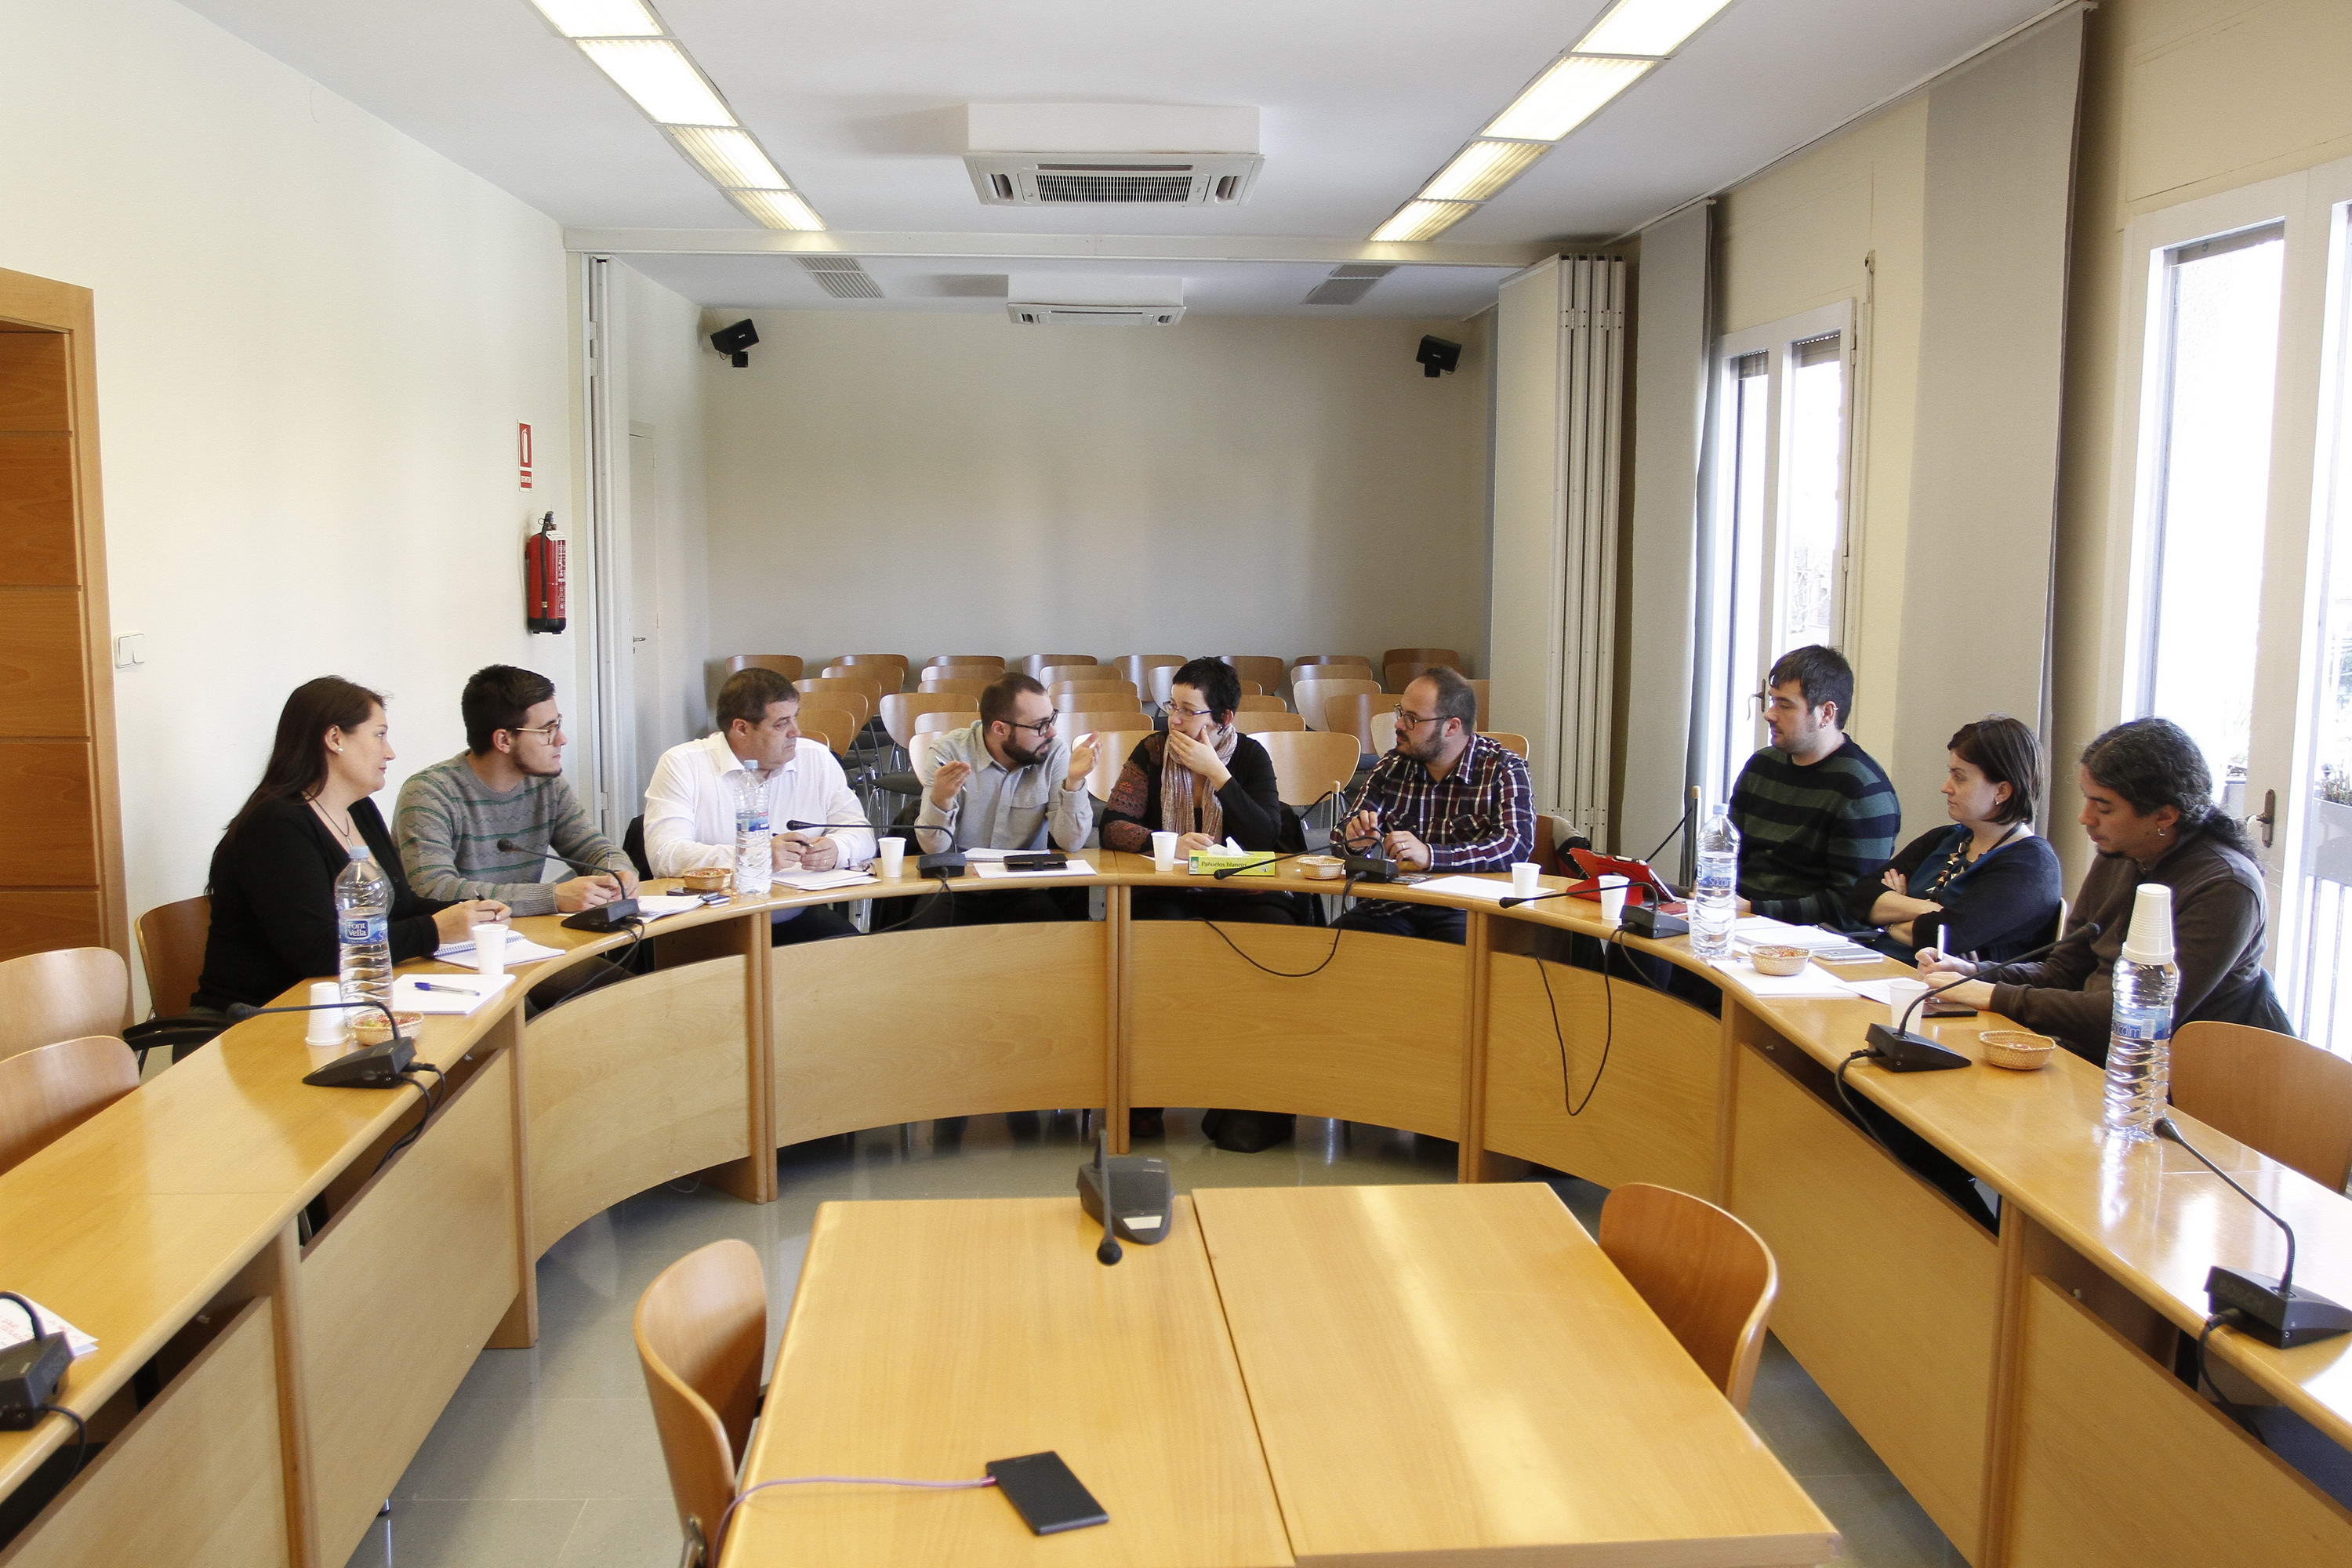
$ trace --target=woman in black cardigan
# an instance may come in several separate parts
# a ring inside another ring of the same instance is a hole
[[[1948,775],[1942,789],[1950,820],[1911,841],[1875,876],[1863,879],[1848,898],[1855,923],[1885,929],[1875,945],[1907,963],[1918,948],[1934,946],[1998,961],[2051,941],[2063,896],[2062,870],[2054,849],[2032,831],[2032,817],[2043,773],[2041,747],[2032,730],[2012,717],[1994,715],[1962,727],[1948,742]]]
[[[392,759],[383,700],[377,693],[339,678],[323,677],[297,688],[285,703],[262,780],[226,832],[213,857],[208,891],[212,905],[205,960],[193,1004],[200,1010],[224,1013],[233,1003],[266,1006],[303,980],[334,977],[341,967],[332,886],[359,844],[365,846],[394,888],[387,935],[394,963],[426,957],[444,942],[465,938],[476,920],[506,912],[493,900],[448,903],[417,898],[405,884],[399,856],[371,795],[383,788]]]

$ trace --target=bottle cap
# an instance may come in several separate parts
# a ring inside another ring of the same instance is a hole
[[[2166,884],[2151,882],[2137,887],[2128,931],[2121,950],[2121,957],[2127,962],[2154,964],[2171,963],[2175,957],[2170,888]]]

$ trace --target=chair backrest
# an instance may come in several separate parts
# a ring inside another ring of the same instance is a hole
[[[980,716],[975,706],[957,710],[928,711],[917,714],[912,724],[912,734],[917,740],[928,735],[968,728],[978,721]]]
[[[930,758],[935,748],[941,743],[946,731],[918,731],[908,745],[910,770],[921,778],[930,772]]]
[[[804,698],[813,693],[854,693],[865,698],[865,717],[872,717],[885,693],[882,683],[868,676],[820,676],[802,679],[794,683]]]
[[[759,1394],[768,1321],[764,1270],[758,1253],[742,1239],[725,1239],[700,1247],[665,1268],[641,1295],[634,1315],[634,1335],[682,1531],[699,1530],[707,1552],[714,1548],[720,1518],[734,1495],[738,1468],[747,1446]]]
[[[1261,732],[1255,737],[1268,752],[1276,769],[1278,799],[1295,809],[1307,806],[1336,786],[1343,789],[1354,774],[1359,759],[1359,743],[1352,735],[1308,731]]]
[[[1397,724],[1394,702],[1376,707],[1370,717],[1370,726],[1374,754],[1384,756],[1395,749]]]
[[[1020,662],[1022,670],[1035,679],[1045,679],[1040,671],[1050,667],[1072,665],[1095,665],[1100,662],[1093,656],[1076,653],[1045,653],[1024,656]]]
[[[1385,692],[1341,692],[1325,697],[1322,707],[1326,728],[1332,732],[1353,735],[1363,752],[1377,755],[1383,752],[1374,730],[1375,711],[1390,713],[1392,721],[1394,702]]]
[[[1056,715],[1055,737],[1073,742],[1080,735],[1090,732],[1097,734],[1126,731],[1148,731],[1153,728],[1151,719],[1138,709],[1115,707],[1098,710],[1061,710]]]
[[[1119,657],[1109,666],[1141,690],[1147,689],[1150,683],[1150,671],[1162,668],[1173,669],[1189,661],[1181,656],[1131,654]]]
[[[1278,695],[1258,693],[1244,693],[1238,699],[1237,711],[1287,711],[1287,706]]]
[[[30,953],[0,963],[0,1058],[35,1047],[85,1037],[120,1034],[131,1022],[130,970],[121,955],[108,948],[84,947]]]
[[[1153,667],[1147,672],[1149,689],[1147,694],[1154,703],[1164,707],[1171,701],[1173,678],[1180,667],[1172,666]],[[1139,688],[1145,684],[1139,682]]]
[[[1736,1409],[1745,1411],[1777,1287],[1777,1267],[1769,1250],[1750,1228],[1727,1211],[1690,1194],[1649,1184],[1629,1183],[1614,1187],[1603,1205],[1598,1241],[1604,1252]]]
[[[1141,705],[1136,687],[1124,679],[1113,677],[1102,680],[1060,681],[1048,683],[1048,696],[1055,707],[1060,709],[1083,708],[1099,710],[1126,704]]]
[[[1544,868],[1546,874],[1567,875],[1581,879],[1581,875],[1560,851],[1559,847],[1574,830],[1566,817],[1553,814],[1538,813],[1537,840],[1532,859]]]
[[[925,669],[953,668],[964,673],[983,673],[1003,674],[1007,667],[1007,662],[1002,656],[968,654],[937,655],[926,662]]]
[[[1439,647],[1404,647],[1385,649],[1380,658],[1375,668],[1385,668],[1389,665],[1406,662],[1418,662],[1425,667],[1442,665],[1464,671],[1462,658],[1457,650]]]
[[[209,897],[201,895],[152,908],[137,918],[134,930],[153,1016],[169,1017],[186,1013],[200,977],[209,927]]]
[[[1313,661],[1302,660],[1289,668],[1287,678],[1293,686],[1302,679],[1361,679],[1377,682],[1380,675],[1365,660],[1333,658]]]
[[[797,656],[776,654],[740,654],[727,658],[726,664],[730,675],[749,668],[761,668],[774,670],[795,681],[802,676],[805,662]]]
[[[835,667],[873,671],[879,676],[886,694],[903,689],[910,663],[907,656],[896,654],[845,654],[835,661]]]
[[[1260,736],[1270,733],[1304,731],[1306,725],[1302,716],[1287,710],[1244,708],[1236,711],[1233,722],[1239,732]]]
[[[819,738],[836,757],[845,756],[865,721],[850,710],[828,706],[819,707],[803,704],[797,720],[803,737]]]
[[[45,1044],[0,1059],[0,1173],[5,1173],[74,1127],[138,1087],[140,1071],[134,1052],[117,1037],[95,1036]]]
[[[806,711],[812,708],[837,710],[846,713],[854,722],[852,730],[862,729],[866,721],[875,716],[881,697],[871,681],[857,679],[828,679],[819,678],[797,682],[803,702],[803,724]]]
[[[968,706],[976,706],[978,699],[995,678],[990,676],[942,677],[926,670],[919,690],[956,695],[965,699]]]
[[[1371,697],[1381,690],[1377,682],[1361,679],[1330,678],[1306,679],[1293,685],[1293,707],[1304,717],[1309,730],[1326,730],[1338,727],[1325,717],[1325,705],[1333,698],[1360,694]]]
[[[1255,682],[1261,690],[1273,691],[1283,684],[1287,668],[1280,658],[1270,656],[1246,656],[1226,655],[1222,657],[1244,680]]]
[[[893,692],[882,699],[880,714],[884,726],[893,742],[901,747],[906,746],[913,734],[912,725],[915,716],[925,713],[948,711],[960,712],[971,708],[971,700],[961,694],[944,692]]]
[[[1045,665],[1035,674],[1035,678],[1050,690],[1059,684],[1079,682],[1102,683],[1125,681],[1125,677],[1115,667],[1090,660]]]
[[[1503,746],[1524,761],[1528,755],[1528,741],[1525,735],[1514,732],[1490,731],[1480,731],[1480,734],[1488,740]]]
[[[2352,1174],[2352,1061],[2293,1037],[2250,1026],[2200,1020],[2181,1026],[2172,1037],[2171,1094],[2177,1108],[2274,1160],[2293,1167],[2333,1192],[2341,1192]]]
[[[1372,661],[1366,656],[1351,654],[1311,654],[1297,656],[1291,660],[1292,668],[1323,665],[1354,665],[1362,667],[1368,673],[1373,670]]]
[[[1117,784],[1127,761],[1135,750],[1153,731],[1148,728],[1096,731],[1097,753],[1095,765],[1089,775],[1089,789],[1095,800],[1107,802]]]

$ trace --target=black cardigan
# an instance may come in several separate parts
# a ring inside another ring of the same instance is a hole
[[[1252,737],[1240,735],[1227,764],[1231,777],[1216,794],[1225,834],[1247,850],[1289,850],[1305,847],[1297,820],[1280,803],[1276,773],[1269,753]],[[1162,819],[1161,789],[1166,737],[1164,731],[1149,735],[1136,746],[1126,763],[1103,817],[1102,843],[1111,849],[1139,853],[1150,850],[1150,833],[1160,830]]]
[[[349,853],[306,801],[278,800],[263,804],[223,838],[213,856],[208,890],[211,909],[204,966],[193,1001],[195,1005],[221,1011],[236,1003],[266,1006],[302,980],[335,977],[340,966],[332,885],[349,861]],[[373,800],[361,800],[350,810],[353,823],[394,887],[388,933],[393,960],[397,963],[428,957],[439,944],[433,915],[449,904],[415,896],[405,882],[399,858]]]
[[[2038,836],[2008,841],[1984,855],[1935,893],[1912,895],[1942,905],[1942,912],[1921,915],[1913,922],[1918,946],[1934,945],[1955,953],[1979,953],[1984,961],[2000,962],[2040,945],[2055,935],[2054,921],[2063,893],[2062,867],[2053,846]],[[1849,894],[1849,911],[1857,924],[1871,925],[1870,910],[1885,889],[1881,876],[1890,868],[1913,879],[1925,866],[1949,853],[1957,836],[1972,831],[1961,824],[1948,823],[1916,837],[1885,865],[1870,872]],[[1902,948],[1891,936],[1886,940],[1895,950]]]

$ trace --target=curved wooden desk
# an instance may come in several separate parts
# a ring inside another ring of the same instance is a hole
[[[1768,1003],[1725,985],[1719,1017],[1636,984],[1527,955],[1550,933],[1604,934],[1589,903],[1562,900],[1507,911],[1473,899],[1462,947],[1363,933],[1321,930],[1130,921],[1127,889],[1192,883],[1133,857],[1097,851],[1108,916],[1099,921],[919,931],[772,950],[768,917],[789,905],[941,895],[910,881],[718,907],[658,923],[659,971],[590,993],[524,1024],[517,988],[472,1018],[427,1020],[418,1051],[450,1075],[434,1126],[388,1163],[383,1152],[415,1121],[418,1096],[308,1089],[299,1016],[251,1019],[0,1179],[0,1279],[97,1336],[65,1392],[108,1446],[0,1556],[0,1568],[100,1562],[341,1564],[482,1348],[536,1338],[534,1261],[567,1230],[625,1196],[693,1172],[754,1203],[775,1195],[777,1146],[827,1134],[949,1114],[1099,1104],[1118,1136],[1128,1104],[1222,1105],[1360,1119],[1459,1141],[1465,1181],[1515,1155],[1601,1182],[1658,1181],[1723,1200],[1767,1237],[1784,1270],[1776,1331],[1975,1564],[2352,1561],[2352,1521],[2171,1375],[2179,1331],[2201,1325],[2208,1265],[2278,1268],[2276,1231],[2176,1148],[2107,1149],[2094,1136],[2098,1074],[2070,1056],[2042,1073],[1851,1074],[1849,1082],[2002,1194],[1998,1239],[1887,1156],[1832,1107],[1828,1078],[1878,1010],[1864,1002]],[[2200,1145],[2299,1226],[2303,1281],[2352,1300],[2352,1203],[2208,1130]],[[2341,1444],[2352,1446],[2352,1340],[2280,1353],[2225,1330],[2210,1352]],[[0,1437],[0,1505],[47,1497],[30,1479],[64,1439],[55,1420]],[[568,950],[530,978],[626,944],[562,929],[552,918],[520,922],[534,939]],[[1721,984],[1682,942],[1624,945]],[[1990,1016],[1937,1026],[1965,1053]],[[135,1412],[130,1384],[143,1367],[163,1392]],[[297,1217],[314,1204],[330,1217],[305,1240]],[[1252,888],[1333,889],[1286,876]],[[1408,887],[1381,896],[1456,903]],[[956,898],[1003,886],[960,879]]]

